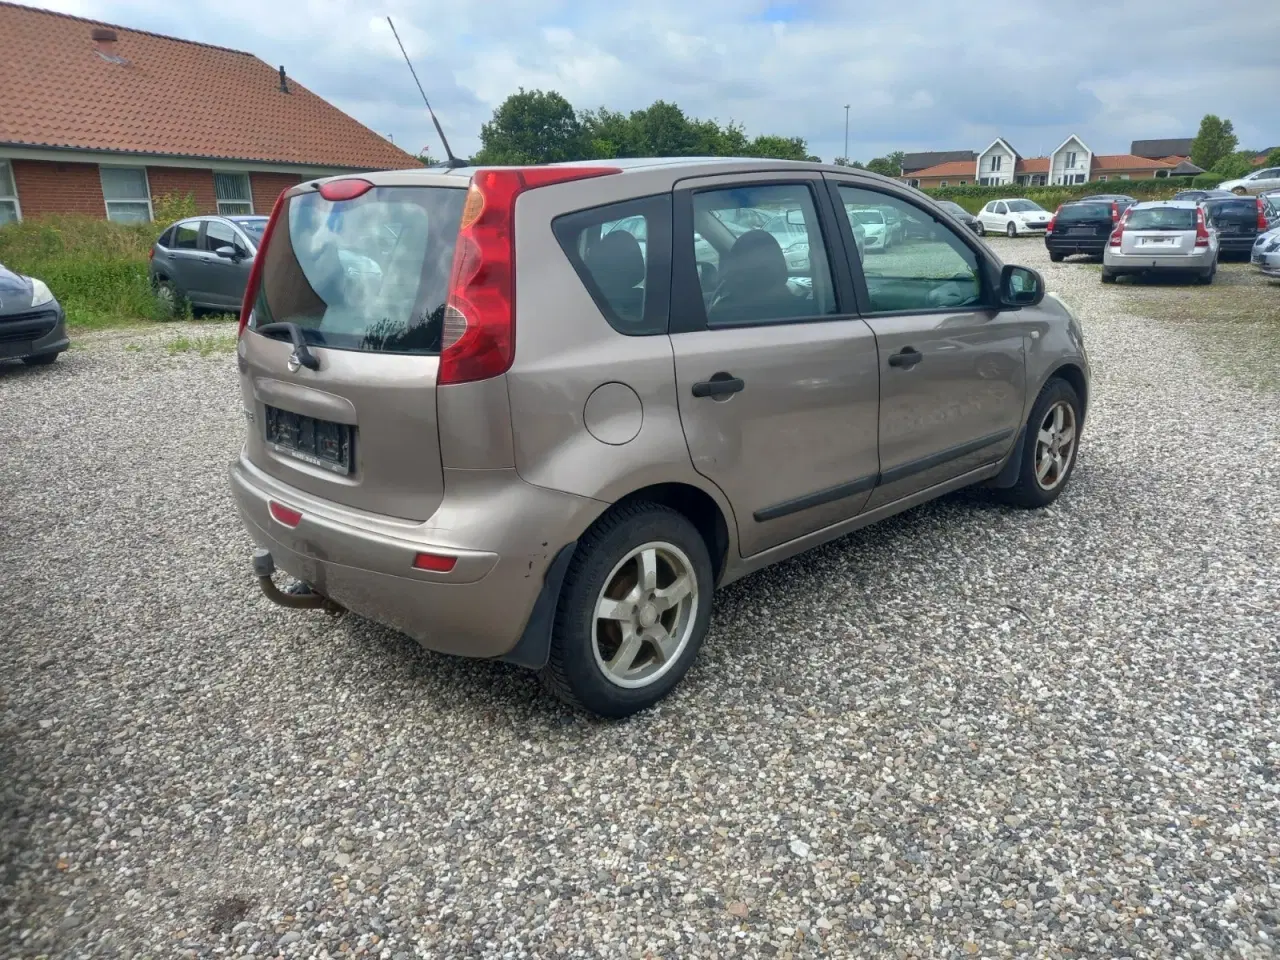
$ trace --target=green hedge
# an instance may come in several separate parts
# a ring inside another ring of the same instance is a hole
[[[969,211],[975,213],[991,200],[1015,196],[1031,199],[1050,211],[1069,200],[1093,194],[1106,193],[1126,194],[1141,200],[1167,199],[1180,190],[1188,189],[1197,178],[1178,177],[1154,179],[1093,181],[1084,184],[1035,186],[1017,185],[987,186],[973,185],[926,188],[922,191],[935,199],[954,201]],[[1214,177],[1214,187],[1221,179]]]
[[[68,325],[77,328],[96,328],[163,319],[164,314],[150,289],[147,254],[161,226],[153,224],[118,224],[86,217],[62,216],[29,220],[0,227],[0,262],[15,272],[34,276],[46,282],[67,311]]]

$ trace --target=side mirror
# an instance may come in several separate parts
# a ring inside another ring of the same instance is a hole
[[[218,257],[234,261],[242,258],[242,253],[233,246],[228,245],[216,248],[214,252]]]
[[[1043,300],[1045,289],[1043,278],[1036,270],[1014,265],[1005,265],[1002,269],[1000,279],[1000,302],[1003,307],[1018,307],[1035,306]]]
[[[803,211],[799,209],[788,209],[786,212],[786,222],[791,225],[804,226],[805,223]]]

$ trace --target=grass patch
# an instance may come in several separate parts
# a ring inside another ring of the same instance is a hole
[[[46,282],[66,310],[68,327],[74,330],[96,330],[178,319],[168,314],[155,298],[149,282],[148,253],[159,229],[155,224],[121,224],[80,216],[54,216],[0,226],[0,262],[16,272],[34,276]]]
[[[165,347],[172,357],[182,353],[197,353],[200,357],[234,352],[237,344],[236,336],[228,334],[191,336],[181,335],[166,342]]]

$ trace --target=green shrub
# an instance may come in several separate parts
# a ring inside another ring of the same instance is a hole
[[[1224,178],[1218,174],[1210,172],[1205,172],[1191,178],[1191,186],[1197,188],[1203,189],[1208,188],[1216,188],[1219,183],[1223,182]]]
[[[153,197],[152,201],[154,218],[157,228],[157,232],[173,222],[199,215],[195,199],[193,193],[179,194],[172,193]]]
[[[148,271],[148,252],[157,232],[153,224],[120,224],[79,216],[63,216],[29,220],[0,227],[0,262],[14,271],[44,279],[67,311],[68,325],[74,328],[98,328],[165,319],[151,289]]]
[[[973,185],[925,188],[923,192],[936,199],[952,200],[974,214],[991,200],[1014,196],[1025,197],[1036,202],[1046,209],[1053,210],[1060,204],[1076,198],[1099,193],[1120,193],[1129,195],[1141,200],[1167,199],[1178,191],[1189,187],[1189,177],[1151,179],[1094,181],[1083,184],[1034,186],[1018,185],[987,186]]]

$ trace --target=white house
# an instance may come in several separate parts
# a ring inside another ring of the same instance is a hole
[[[1015,170],[1019,155],[1004,139],[998,137],[978,156],[977,167],[977,177],[979,185],[995,185],[1010,184],[1014,182]]]
[[[1090,179],[1093,157],[1093,153],[1076,134],[1072,134],[1050,154],[1050,162],[1049,183],[1054,184],[1074,184],[1085,183]]]

